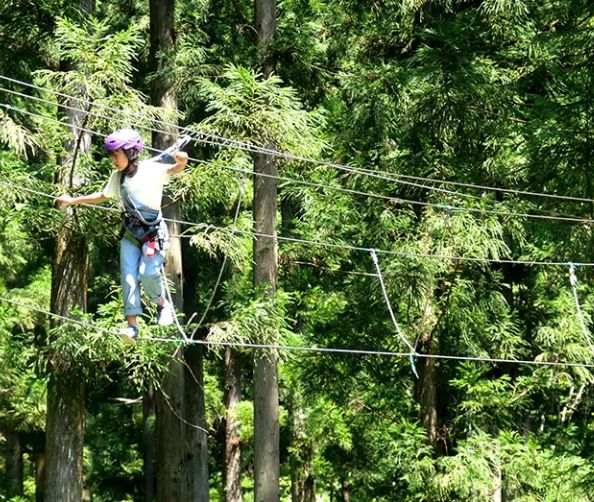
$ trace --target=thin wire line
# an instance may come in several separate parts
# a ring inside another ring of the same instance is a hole
[[[220,147],[238,147],[235,140],[225,139],[225,142],[210,140],[199,136],[208,135],[203,131],[196,131],[171,123],[148,117],[141,115],[136,115],[144,120],[165,125],[169,127],[174,127],[182,132],[188,132],[194,141],[196,141]],[[128,123],[128,119],[111,117],[89,110],[79,108],[64,104],[58,104],[54,101],[30,95],[2,87],[0,87],[0,91],[14,95],[75,111],[83,112],[90,115],[107,120],[114,120],[121,123]],[[277,175],[265,175],[263,176],[289,181],[341,191],[363,195],[367,195],[392,200],[396,198],[357,190],[319,184],[291,178],[281,177]],[[460,196],[480,200],[480,197],[444,189],[398,180],[391,180],[403,184],[423,188],[452,195]],[[58,93],[60,96],[69,97],[70,99],[81,100],[86,103],[105,108],[112,112],[123,113],[122,111],[101,104],[96,102],[92,102],[76,97]],[[168,132],[139,123],[136,127],[158,133]],[[262,173],[252,172],[248,174],[263,175]],[[247,151],[260,151],[248,149],[246,145]],[[220,166],[224,168],[231,169],[227,166]],[[50,92],[54,92],[53,90],[45,89]],[[198,137],[192,136],[192,134],[198,135]],[[12,108],[17,112],[16,107]]]
[[[209,431],[206,429],[196,424],[191,423],[178,414],[176,410],[174,409],[172,404],[169,398],[165,392],[161,388],[161,394],[164,398],[165,402],[172,413],[179,421],[186,425],[201,431],[208,435],[209,435]]]
[[[339,348],[305,346],[272,344],[258,344],[246,342],[228,342],[192,339],[187,342],[179,338],[147,337],[142,336],[140,340],[179,344],[192,344],[219,347],[246,348],[260,350],[276,350],[339,354],[369,356],[380,356],[406,358],[413,356],[421,358],[430,359],[489,363],[505,363],[538,366],[586,368],[594,368],[594,364],[558,361],[545,361],[497,358],[435,354],[398,352],[394,351]],[[89,328],[118,335],[117,332],[88,323],[65,317],[34,306],[15,301],[0,295],[0,300],[34,311],[62,319],[68,322],[73,323]]]
[[[377,270],[377,274],[381,287],[382,292],[390,317],[395,328],[397,333],[405,345],[412,352],[410,353],[416,354],[416,350],[413,346],[404,335],[397,321],[392,308],[391,304],[385,285],[382,272],[380,267],[378,258],[376,253],[373,248],[370,253],[374,264]]]
[[[528,218],[550,221],[561,221],[577,223],[594,223],[594,219],[565,216],[552,215],[503,211],[491,209],[472,208],[433,203],[369,193],[340,187],[335,187],[289,178],[285,178],[269,175],[263,175],[266,177],[272,177],[278,179],[284,179],[290,182],[298,183],[311,186],[378,198],[397,203],[415,205],[425,207],[430,207],[447,211],[458,211],[511,217]],[[96,134],[105,137],[105,135],[90,129],[72,125],[44,115],[28,111],[11,105],[0,103],[0,107],[13,110],[25,114],[41,118],[49,121],[92,134]],[[255,175],[262,175],[257,173],[237,168],[231,168],[224,166],[220,166],[238,171]],[[189,160],[201,163],[206,163],[202,160],[189,157]],[[156,151],[160,151],[158,150],[147,146],[147,150]]]
[[[572,263],[577,266],[586,267],[594,267],[594,262],[579,262],[505,259],[501,258],[486,258],[455,255],[440,255],[428,253],[415,253],[373,248],[377,253],[387,255],[409,258],[422,258],[457,261],[466,261],[479,263],[518,264],[529,266],[568,266]],[[343,244],[338,244],[321,241],[317,241],[285,236],[267,234],[251,230],[231,229],[210,224],[206,227],[234,234],[250,235],[254,237],[275,238],[282,241],[335,249],[370,253],[372,248]],[[56,196],[5,181],[0,179],[0,184],[56,200]],[[84,203],[78,205],[90,208],[119,213],[118,209],[92,204]],[[177,223],[191,227],[203,227],[203,224],[181,220],[162,218],[166,221]],[[185,235],[180,237],[190,238],[193,236]]]
[[[182,131],[190,132],[221,140],[221,143],[215,143],[211,141],[196,139],[205,143],[226,146],[233,144],[238,148],[253,152],[265,153],[282,158],[332,167],[341,170],[401,183],[439,191],[444,190],[433,187],[405,182],[398,178],[418,180],[429,183],[450,185],[468,188],[501,192],[571,201],[593,203],[594,199],[511,189],[466,183],[393,173],[388,173],[367,168],[354,168],[332,162],[322,161],[294,155],[287,152],[281,152],[210,133],[188,129],[172,123],[151,118],[135,113],[127,114],[156,123],[177,128]],[[0,74],[0,78],[18,84],[88,104],[90,100],[70,95],[5,76]],[[94,102],[94,105],[118,113],[127,113],[100,103]],[[453,192],[462,196],[469,195]]]
[[[241,173],[275,179],[289,183],[294,183],[317,188],[370,197],[397,203],[407,203],[410,202],[406,199],[343,187],[324,184],[283,176],[268,174],[230,166],[214,164],[200,159],[189,157],[191,161]],[[74,128],[87,133],[105,137],[106,135],[90,128],[85,128],[64,122],[57,119],[23,109],[12,105],[0,103],[2,107],[24,114],[44,119],[67,127]],[[90,111],[64,105],[59,105],[64,108],[82,112],[110,120],[115,120],[122,123],[127,122],[123,119],[109,117]],[[137,128],[159,133],[165,131],[140,124],[139,123]],[[454,195],[467,196],[467,194],[463,194],[456,192],[444,191]],[[53,104],[51,101],[34,97],[30,98]],[[147,150],[151,151],[158,152],[159,150],[146,146]],[[219,146],[226,146],[213,141],[212,144]],[[196,137],[192,136],[192,140],[199,141]],[[450,209],[450,206],[445,206],[444,209]],[[22,94],[12,91],[8,91],[20,95]],[[451,208],[455,209],[466,210],[463,208]],[[0,87],[0,91],[5,90]]]
[[[117,330],[102,327],[98,325],[78,320],[74,318],[68,317],[52,312],[40,308],[33,305],[21,302],[8,298],[5,296],[0,296],[0,301],[4,301],[23,308],[40,313],[65,321],[66,323],[79,325],[79,326],[95,330],[99,332],[103,332],[117,336],[119,336],[119,331]]]
[[[382,292],[390,317],[398,335],[411,352],[411,355],[409,359],[412,371],[418,380],[419,378],[415,363],[416,350],[405,336],[397,321],[394,313],[391,304],[385,285],[378,258],[376,252],[372,248],[371,252],[371,256],[376,269]]]
[[[373,277],[377,277],[377,273],[362,272],[358,271],[335,269],[330,268],[321,266],[314,263],[301,261],[297,260],[289,260],[287,263],[306,266],[317,269],[327,271],[333,273],[344,273],[352,275],[360,276]]]
[[[386,173],[387,176],[393,176],[401,178],[410,179],[424,182],[449,185],[472,189],[494,191],[498,192],[515,194],[556,199],[584,203],[593,203],[594,199],[537,192],[497,187],[445,180],[395,173]],[[367,168],[358,168],[364,172],[375,173],[379,171]],[[432,187],[426,187],[430,189]]]
[[[192,333],[191,338],[193,338],[198,328],[201,327],[213,302],[221,280],[226,264],[228,255],[225,253],[222,264],[220,268],[216,282],[213,288],[208,302],[195,330]],[[234,214],[232,230],[233,230],[237,227],[237,223],[242,202],[244,197],[245,187],[245,183],[243,179],[240,183],[240,187],[238,199]]]
[[[575,272],[575,268],[572,263],[569,268],[570,276],[570,282],[572,289],[578,315],[582,332],[583,335],[592,354],[594,354],[594,346],[591,339],[590,335],[586,326],[581,307],[579,300],[577,289],[578,280]]]

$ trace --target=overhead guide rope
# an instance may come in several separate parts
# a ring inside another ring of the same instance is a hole
[[[594,267],[594,262],[579,262],[513,259],[497,258],[489,258],[455,255],[442,255],[429,253],[407,252],[334,243],[322,241],[317,241],[280,235],[276,236],[251,230],[232,229],[211,224],[207,224],[208,228],[210,228],[235,234],[249,235],[256,237],[275,238],[282,241],[327,248],[368,253],[373,249],[379,254],[409,258],[421,258],[457,261],[466,261],[480,263],[517,264],[529,266],[568,266],[572,263],[577,266],[586,267]],[[57,197],[49,194],[0,179],[0,184],[55,200]],[[181,220],[162,218],[166,221],[192,227],[203,227],[203,224]],[[85,203],[80,206],[119,213],[118,209],[92,204]]]

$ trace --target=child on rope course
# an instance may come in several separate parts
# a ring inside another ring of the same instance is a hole
[[[123,220],[120,236],[120,263],[124,310],[128,326],[120,332],[127,341],[133,342],[138,336],[137,316],[142,313],[140,289],[141,284],[151,301],[157,305],[158,326],[169,326],[175,321],[173,307],[166,298],[163,279],[161,271],[168,245],[168,230],[161,211],[162,193],[169,176],[183,171],[187,163],[188,155],[175,149],[167,151],[174,160],[176,164],[167,164],[155,161],[160,157],[139,161],[139,153],[143,151],[144,145],[142,138],[134,129],[121,129],[114,132],[105,139],[105,149],[110,155],[115,168],[103,190],[89,195],[75,197],[65,194],[57,198],[57,203],[62,205],[93,204],[102,203],[109,199],[117,199],[122,209]]]

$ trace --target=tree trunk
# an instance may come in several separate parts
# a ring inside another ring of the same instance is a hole
[[[184,396],[183,387],[180,387],[180,381],[183,385],[184,369],[180,357],[176,355],[169,365],[162,384],[162,391],[157,393],[156,398],[156,488],[158,502],[184,501],[186,494],[184,489],[183,468],[185,449],[185,426],[183,420],[183,402]]]
[[[23,495],[23,452],[20,435],[16,432],[12,431],[7,433],[6,434],[6,455],[5,459],[6,473],[8,485],[8,498]]]
[[[417,384],[418,401],[420,406],[420,416],[421,422],[426,431],[428,440],[431,445],[435,446],[437,442],[437,416],[436,379],[436,360],[432,358],[423,358],[420,365],[420,378]]]
[[[144,490],[145,502],[153,502],[155,499],[155,401],[154,392],[152,387],[145,392],[143,399],[143,460]]]
[[[416,382],[415,397],[419,405],[419,417],[423,426],[426,431],[426,435],[429,443],[435,448],[437,441],[437,424],[438,420],[437,397],[436,384],[437,386],[436,360],[432,358],[420,358],[418,362],[419,378]],[[430,302],[427,302],[422,321],[420,325],[419,344],[419,352],[429,354],[433,353],[436,342],[435,333],[442,319],[445,314],[451,291],[451,286],[445,293],[445,302],[440,313],[437,317]]]
[[[279,500],[279,412],[278,389],[278,356],[275,351],[264,350],[255,352],[254,385],[254,423],[255,457],[254,467],[255,475],[255,500],[259,502],[275,502]],[[254,182],[254,216],[255,232],[276,236],[276,179],[267,177],[256,176]],[[270,293],[276,290],[277,260],[276,238],[260,237],[254,239],[254,283],[256,287],[265,283]],[[256,155],[255,171],[276,176],[276,166],[273,158],[263,155]]]
[[[46,445],[45,494],[45,502],[78,502],[82,499],[83,489],[83,471],[82,458],[84,434],[84,384],[76,375],[60,374],[55,372],[50,375],[48,387],[48,404],[46,429],[47,441]]]
[[[350,493],[350,484],[348,479],[343,479],[342,482],[342,496],[343,502],[350,502],[351,498]]]
[[[185,382],[185,402],[186,420],[190,425],[186,425],[187,448],[186,468],[188,500],[197,502],[209,500],[208,457],[208,436],[206,430],[205,407],[203,384],[204,379],[203,372],[203,348],[197,344],[187,348],[185,352],[186,367]]]
[[[276,353],[272,351],[263,351],[256,354],[254,384],[255,389],[254,410],[255,461],[254,469],[255,473],[255,500],[259,502],[274,502],[279,500],[279,472],[280,468],[279,449],[279,412],[278,389],[278,358]]]
[[[82,500],[83,486],[82,458],[84,435],[84,402],[85,388],[80,376],[66,368],[52,367],[49,379],[47,395],[46,437],[45,502],[73,502]],[[52,286],[50,308],[53,313],[66,317],[72,317],[73,306],[86,312],[88,271],[89,264],[87,243],[84,237],[76,234],[68,225],[57,235],[52,263]],[[67,157],[60,160],[57,171],[56,182],[69,187],[71,192],[77,192],[86,181],[79,173],[77,162],[81,155],[90,153],[91,137],[76,127],[85,125],[86,113],[64,109],[62,114],[71,126],[73,139],[65,142],[64,147]],[[79,6],[87,13],[94,12],[94,3],[89,1],[81,1]],[[52,320],[53,327],[64,322]],[[71,215],[77,210],[72,208],[68,210]],[[69,103],[73,107],[78,106],[77,102]]]
[[[238,432],[238,426],[236,418],[236,408],[241,399],[241,372],[237,356],[237,352],[232,347],[227,347],[225,353],[225,401],[227,412],[225,428],[225,498],[226,502],[242,502],[241,481],[241,447]]]
[[[156,471],[157,501],[166,501],[173,500],[180,501],[191,500],[190,480],[191,470],[185,469],[186,428],[184,422],[184,403],[185,393],[183,359],[183,351],[179,347],[175,353],[156,399]],[[166,68],[173,57],[175,49],[175,0],[150,0],[150,67],[152,72],[158,72]],[[183,279],[180,238],[174,237],[180,234],[179,224],[168,223],[169,231],[171,235],[165,269],[166,275],[173,283],[172,301],[178,310],[183,310]],[[177,100],[173,84],[165,75],[159,75],[152,81],[151,88],[152,105],[169,110],[177,110]],[[168,131],[153,134],[153,146],[159,149],[167,148],[177,135],[177,130],[173,127]],[[179,220],[181,212],[178,204],[166,201],[163,213],[166,218]]]
[[[45,478],[45,452],[40,452],[35,459],[35,502],[44,502],[45,498],[45,488],[44,484]]]
[[[277,502],[280,496],[279,481],[280,460],[279,455],[279,411],[278,388],[278,354],[274,351],[258,351],[255,355],[254,380],[254,430],[255,452],[254,470],[255,480],[255,501],[260,502]],[[254,228],[256,233],[266,234],[273,237],[255,237],[253,246],[254,262],[254,287],[265,285],[268,292],[276,291],[277,275],[276,208],[277,187],[276,178],[277,170],[274,158],[263,154],[255,154],[254,172],[266,174],[273,177],[255,176],[254,183]],[[273,62],[269,55],[269,46],[274,37],[276,26],[276,0],[255,0],[255,24],[258,37],[258,45],[263,73],[265,78],[271,74],[274,68]]]
[[[274,70],[274,62],[271,58],[269,48],[274,38],[276,29],[276,0],[255,0],[255,26],[257,34],[258,47],[263,75],[266,79]]]

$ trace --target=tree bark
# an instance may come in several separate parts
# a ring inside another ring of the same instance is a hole
[[[152,387],[145,392],[143,399],[143,463],[144,485],[144,497],[145,502],[153,502],[155,499],[155,410],[155,401],[154,392]]]
[[[421,422],[426,431],[427,439],[432,446],[436,445],[438,436],[437,431],[437,415],[436,378],[436,361],[432,358],[424,358],[420,365],[420,378],[418,381],[418,400],[420,407],[420,414]]]
[[[191,480],[192,470],[185,465],[186,432],[184,407],[185,391],[183,357],[183,350],[179,347],[175,353],[156,399],[156,474],[157,500],[165,502],[171,500],[181,501],[192,500]],[[150,0],[150,43],[149,64],[152,72],[159,72],[165,69],[170,63],[175,51],[175,0]],[[167,260],[165,266],[166,277],[173,282],[172,300],[178,310],[183,310],[183,275],[180,238],[174,237],[180,234],[179,223],[168,223],[170,238]],[[151,85],[151,97],[153,105],[172,111],[177,109],[177,98],[172,81],[162,74],[155,77]],[[177,137],[177,130],[172,127],[167,131],[153,134],[153,147],[160,149],[167,147]],[[163,212],[165,218],[179,220],[181,212],[178,204],[166,200]]]
[[[45,478],[45,452],[40,452],[35,459],[35,502],[44,502],[45,498],[45,488],[44,484]]]
[[[73,502],[82,500],[83,490],[83,478],[82,461],[84,434],[84,402],[85,388],[84,383],[78,375],[68,368],[52,367],[47,390],[45,493],[45,502]],[[73,306],[86,312],[89,258],[87,241],[84,237],[75,233],[69,225],[57,235],[52,263],[52,287],[50,305],[51,312],[66,317],[72,317]],[[70,125],[73,139],[65,141],[64,149],[68,156],[60,160],[57,171],[56,182],[69,187],[72,192],[76,192],[86,181],[79,173],[77,162],[81,155],[90,153],[91,138],[87,133],[83,133],[77,126],[84,126],[86,119],[86,113],[63,108],[62,114]],[[88,13],[94,12],[94,3],[87,0],[80,2],[81,9]],[[52,320],[52,324],[56,326],[64,322]],[[71,208],[68,212],[72,215],[76,210]],[[74,107],[79,105],[74,102],[69,104]]]
[[[225,428],[225,498],[226,502],[242,502],[241,479],[241,447],[238,432],[238,426],[236,418],[236,408],[241,399],[241,372],[236,350],[227,346],[225,353],[225,401],[227,412]]]
[[[170,363],[162,384],[162,391],[156,394],[156,489],[158,502],[181,501],[186,500],[186,492],[184,488],[184,480],[185,426],[183,420],[183,402],[184,396],[183,387],[180,387],[180,381],[183,385],[183,374],[184,368],[178,355]]]
[[[186,420],[190,425],[186,425],[187,453],[185,469],[186,469],[188,501],[209,501],[208,442],[206,427],[204,392],[203,383],[204,379],[203,368],[203,348],[197,344],[186,348],[185,354],[186,365],[185,386],[185,402]]]
[[[279,448],[278,354],[274,351],[258,351],[255,355],[254,380],[254,430],[255,452],[254,468],[255,482],[255,501],[260,502],[277,502],[280,496],[279,481],[280,460]],[[255,176],[254,183],[254,229],[257,234],[266,234],[272,237],[255,236],[253,247],[254,261],[254,287],[264,286],[269,293],[276,291],[277,279],[276,207],[277,189],[276,177],[277,173],[276,163],[273,157],[261,154],[255,154],[254,172],[269,175],[273,177]],[[269,49],[274,37],[276,28],[276,0],[255,0],[255,24],[262,69],[265,79],[272,73],[274,66]]]
[[[275,351],[263,350],[255,352],[254,385],[254,420],[255,460],[254,464],[255,478],[255,500],[259,502],[274,502],[279,500],[279,471],[280,467],[279,448],[279,412],[278,389],[278,356]],[[256,176],[254,182],[254,216],[255,232],[274,236],[270,237],[257,236],[254,241],[254,286],[266,285],[268,292],[276,291],[277,271],[276,220],[276,178]],[[272,157],[256,154],[255,171],[276,176],[276,166]]]
[[[274,70],[274,62],[271,56],[269,49],[275,35],[276,29],[276,0],[255,0],[255,26],[257,34],[258,50],[259,50],[261,65],[264,77],[267,78]]]
[[[75,375],[51,373],[48,388],[48,404],[46,429],[47,441],[46,445],[45,494],[45,502],[78,502],[82,499],[83,489],[83,473],[82,458],[84,435],[84,384]]]
[[[8,498],[23,495],[23,450],[19,433],[15,431],[6,432],[6,454],[5,459],[6,473],[8,485]]]
[[[47,502],[62,502],[79,501],[82,496],[83,481],[82,460],[84,433],[84,384],[78,375],[64,371],[60,368],[53,368],[48,382],[46,432],[46,483],[45,490]],[[85,240],[75,237],[66,229],[57,238],[52,284],[52,312],[68,317],[72,306],[77,306],[84,310],[86,303],[88,264],[88,248]]]

